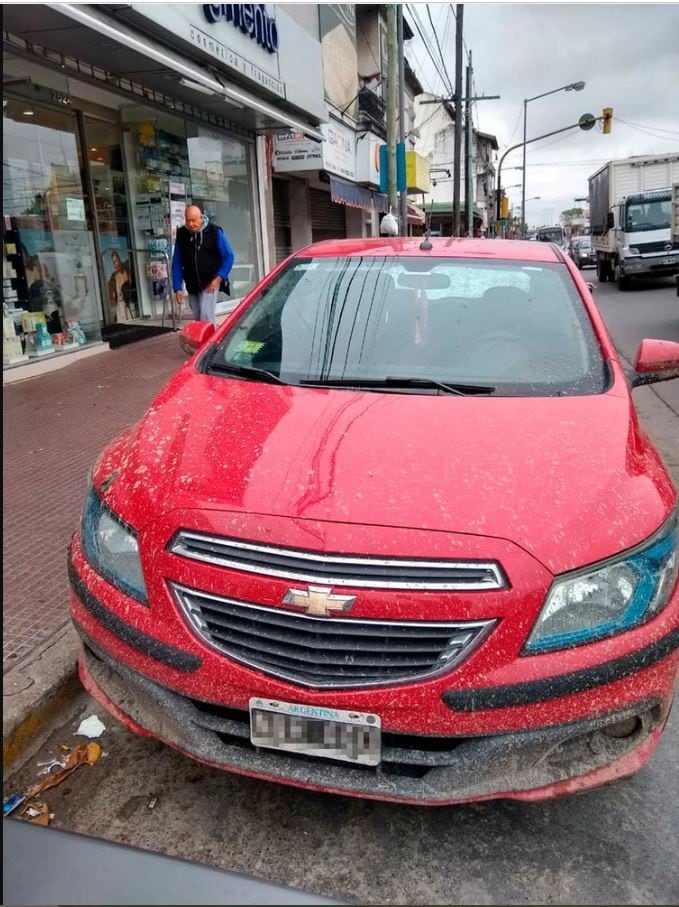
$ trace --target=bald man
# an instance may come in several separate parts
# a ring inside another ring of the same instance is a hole
[[[178,229],[172,264],[172,281],[178,308],[183,302],[182,284],[185,284],[189,303],[194,319],[215,324],[215,309],[221,281],[228,277],[234,262],[234,253],[222,229],[211,221],[197,205],[189,205],[185,211],[185,226]]]

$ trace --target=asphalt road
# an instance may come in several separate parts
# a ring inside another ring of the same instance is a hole
[[[239,872],[359,904],[679,904],[679,879],[676,866],[679,825],[677,754],[679,750],[679,714],[675,711],[655,757],[635,778],[597,791],[536,806],[500,801],[460,807],[419,808],[324,795],[232,776],[195,764],[158,743],[129,734],[83,693],[61,728],[15,778],[5,780],[5,794],[36,781],[38,763],[57,753],[59,744],[83,741],[72,736],[81,717],[97,713],[107,726],[101,740],[105,755],[94,768],[84,767],[44,796],[54,814],[53,825]],[[624,294],[609,284],[597,288],[595,295],[618,349],[630,361],[643,336],[679,340],[679,302],[672,282],[641,287]],[[669,451],[679,423],[679,380],[640,390]],[[679,484],[679,463],[669,466]],[[42,871],[36,854],[36,872]]]

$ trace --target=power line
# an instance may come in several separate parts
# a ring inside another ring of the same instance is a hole
[[[435,41],[441,61],[442,71],[445,72],[445,62],[441,48],[436,30],[434,26],[429,7],[429,3],[425,4],[428,18],[431,26]],[[455,93],[451,91],[452,95]]]
[[[634,126],[618,117],[616,120],[631,129],[638,132],[652,137],[661,140],[672,142],[676,142],[677,140],[671,136],[667,135],[661,135],[657,133],[648,131],[648,130]]]
[[[448,79],[444,66],[442,75],[440,71],[440,64],[436,59],[434,53],[433,46],[427,34],[418,12],[414,4],[408,4],[409,10],[413,21],[427,53],[442,84],[446,92],[452,95],[454,92]]]
[[[668,133],[672,135],[679,135],[679,131],[668,130],[663,128],[645,124],[640,124],[625,120],[619,117],[615,117],[616,121],[622,122],[629,126],[634,127],[641,129],[648,129],[653,130],[659,132],[663,132]]]

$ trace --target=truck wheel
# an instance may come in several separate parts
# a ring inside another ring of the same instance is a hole
[[[598,259],[596,266],[597,272],[597,276],[598,280],[602,283],[607,281],[609,276],[608,263],[602,259]]]
[[[616,261],[613,278],[617,285],[619,291],[627,291],[630,287],[630,278],[623,274],[619,262]]]

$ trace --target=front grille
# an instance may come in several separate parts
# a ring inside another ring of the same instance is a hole
[[[495,562],[359,557],[263,545],[229,538],[182,530],[170,541],[169,550],[184,557],[247,572],[305,582],[355,587],[430,590],[471,590],[487,591],[506,588],[508,584],[500,565]]]
[[[668,240],[663,240],[659,241],[642,243],[634,243],[634,248],[637,248],[641,254],[664,252],[670,253],[679,250],[679,242],[670,243]],[[670,249],[665,248],[670,245]]]
[[[183,612],[198,635],[213,648],[235,660],[272,676],[303,686],[317,688],[337,688],[393,684],[416,680],[449,670],[470,654],[493,627],[495,620],[452,622],[404,621],[321,618],[253,604],[171,584],[172,589]]]

